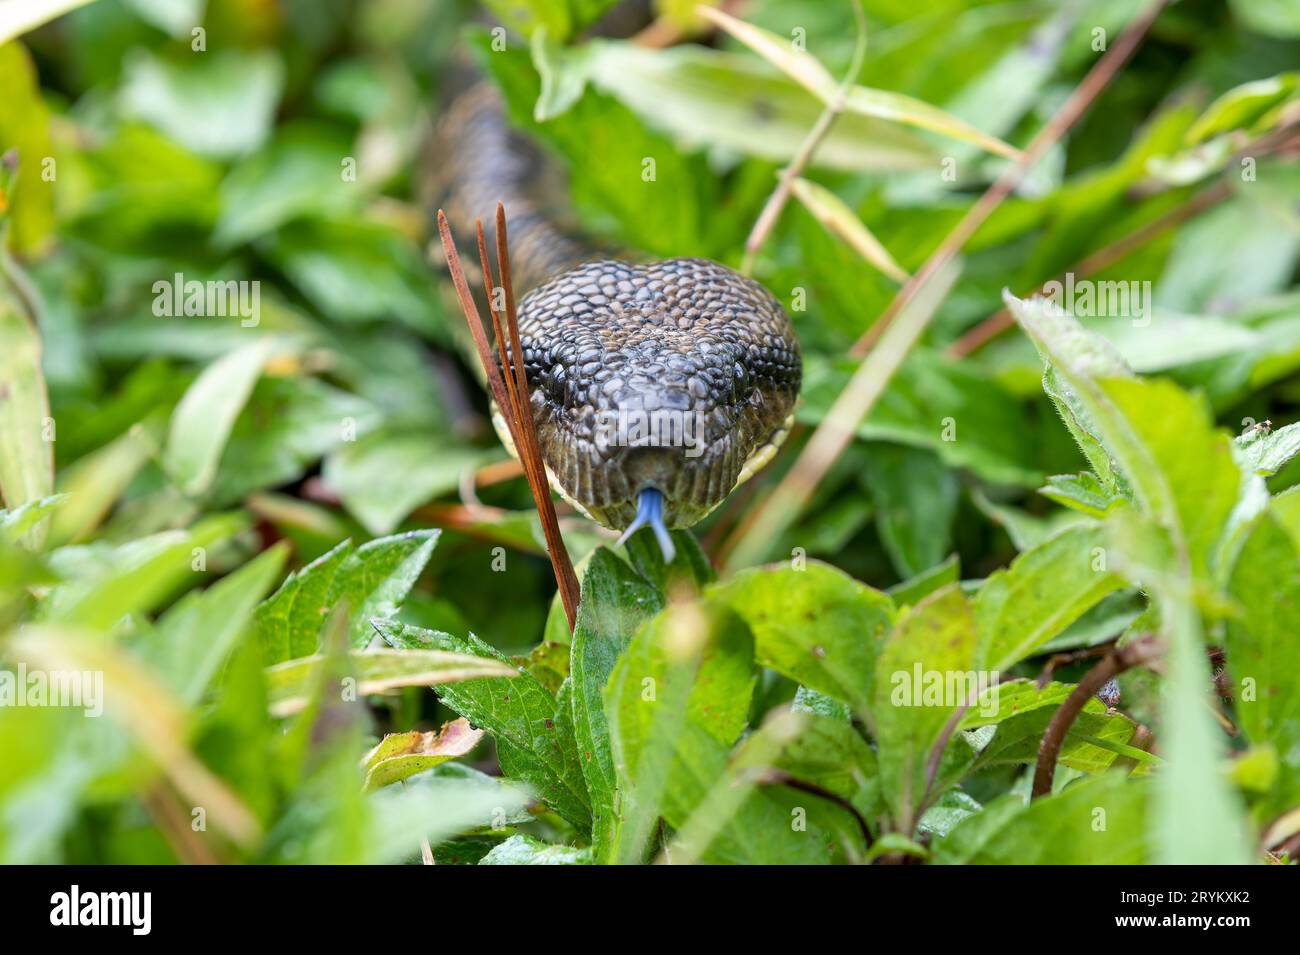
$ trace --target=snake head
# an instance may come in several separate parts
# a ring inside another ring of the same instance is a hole
[[[700,259],[671,259],[643,265],[611,260],[592,261],[566,271],[530,292],[519,305],[519,329],[540,446],[554,488],[600,524],[623,531],[639,519],[652,526],[685,527],[697,523],[774,453],[789,426],[800,383],[800,352],[790,321],[776,299],[759,284],[720,264]]]

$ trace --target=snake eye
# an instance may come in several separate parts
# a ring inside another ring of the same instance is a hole
[[[556,363],[544,377],[543,386],[549,399],[556,405],[563,405],[568,391],[568,382],[563,364]]]
[[[734,384],[734,392],[738,395],[746,395],[750,389],[750,376],[747,370],[739,361],[734,364],[735,373]]]

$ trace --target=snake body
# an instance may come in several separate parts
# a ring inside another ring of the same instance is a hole
[[[563,191],[537,147],[507,125],[497,90],[481,81],[455,98],[440,122],[433,159],[435,193],[456,232],[472,236],[476,217],[490,224],[497,201],[504,203],[509,223],[511,260],[522,350],[540,446],[553,488],[596,522],[621,531],[650,524],[668,551],[666,527],[693,526],[771,458],[789,430],[801,380],[800,348],[789,319],[776,298],[759,283],[719,263],[697,258],[629,262],[603,255],[561,226],[550,201]],[[511,446],[499,419],[497,430]]]

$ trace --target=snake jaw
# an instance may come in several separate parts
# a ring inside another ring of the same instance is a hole
[[[622,545],[638,530],[644,526],[650,526],[659,545],[666,564],[671,564],[675,556],[675,547],[663,518],[663,493],[657,489],[648,486],[639,491],[637,497],[637,514],[616,543]]]

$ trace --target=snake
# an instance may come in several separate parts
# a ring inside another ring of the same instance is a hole
[[[477,220],[492,224],[497,202],[505,207],[521,350],[539,446],[551,487],[583,515],[627,538],[641,527],[650,527],[667,563],[676,551],[669,530],[694,526],[772,459],[790,431],[801,384],[801,352],[791,320],[777,298],[759,282],[719,262],[693,257],[654,259],[635,253],[609,254],[565,223],[563,173],[538,145],[509,123],[499,90],[480,77],[451,98],[437,124],[430,157],[434,196],[455,232],[472,236]],[[493,408],[494,427],[509,452],[518,457],[499,409]]]

